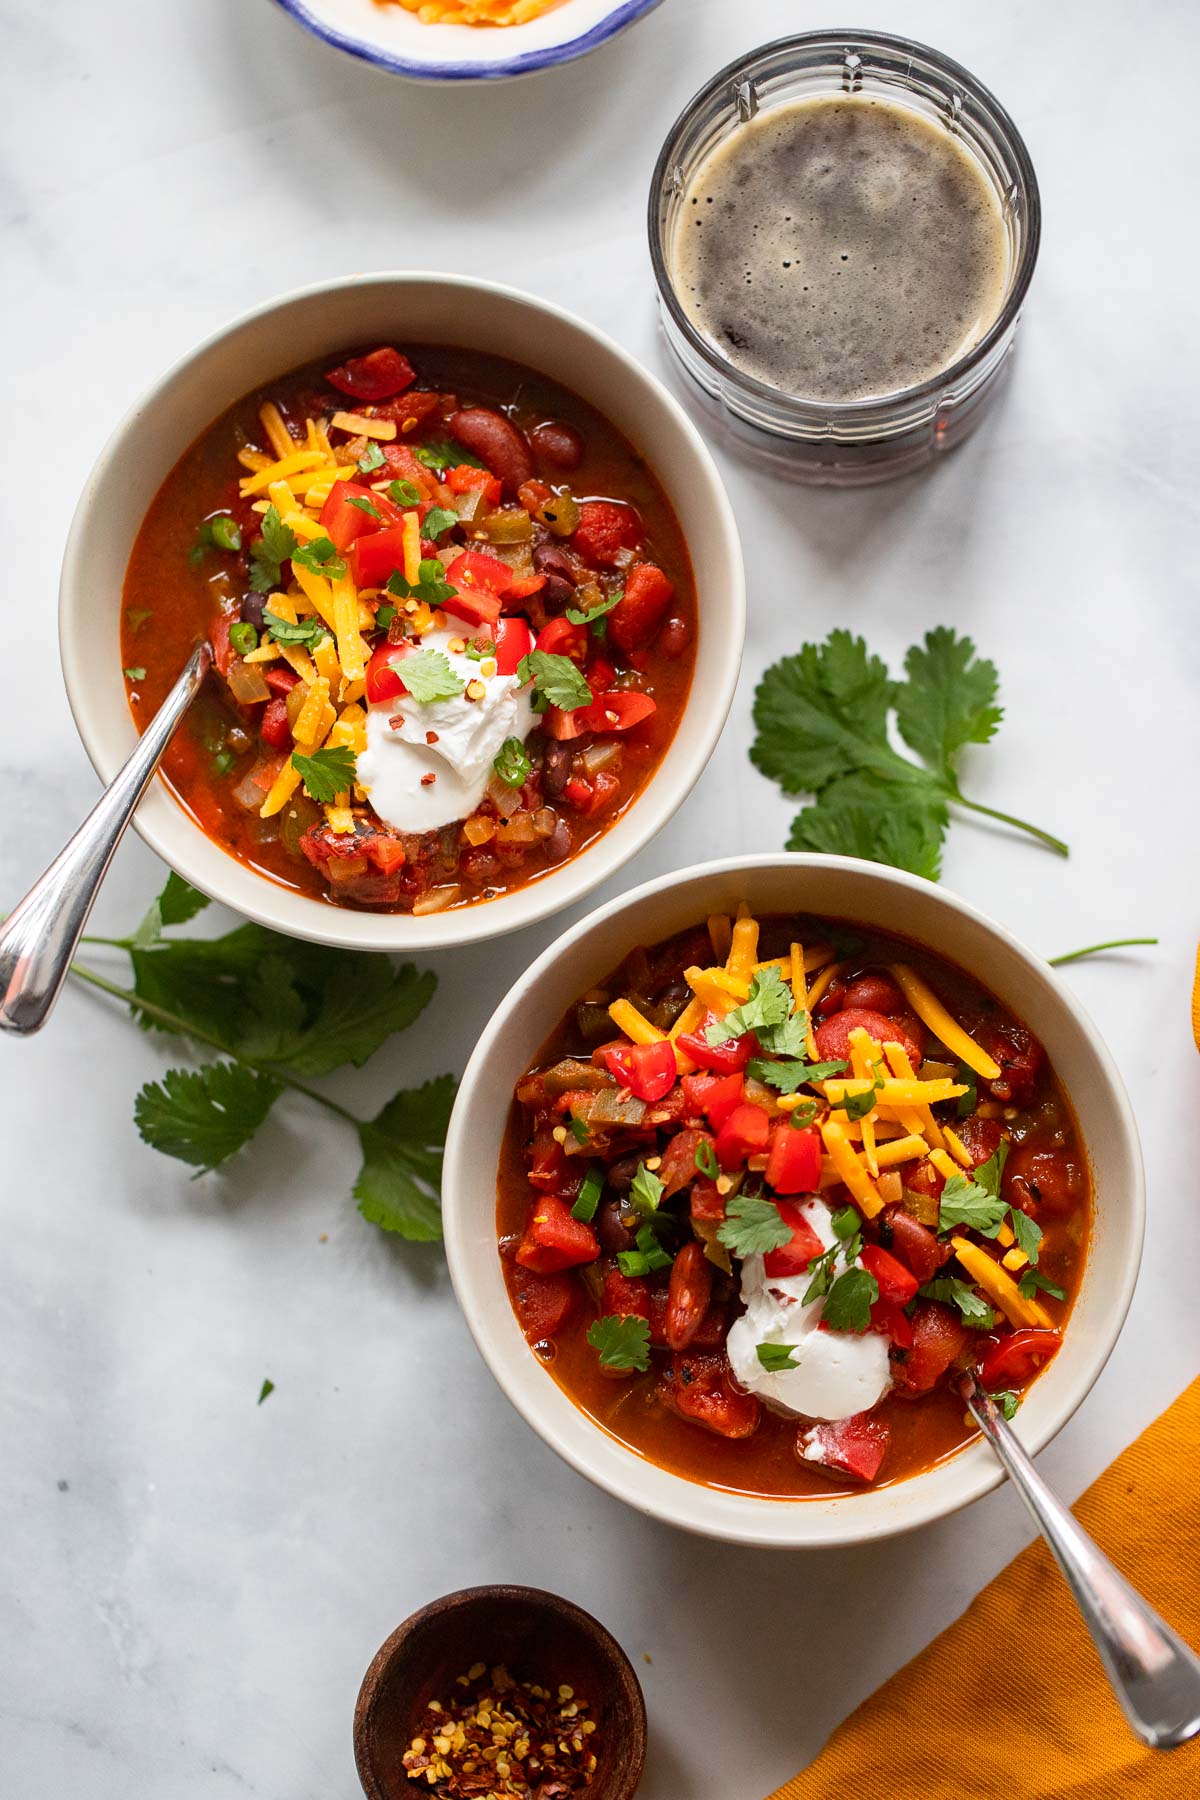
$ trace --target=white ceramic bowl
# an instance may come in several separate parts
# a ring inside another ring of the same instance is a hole
[[[480,941],[530,924],[578,900],[622,866],[668,822],[692,788],[714,749],[735,691],[745,632],[744,571],[732,510],[710,455],[688,417],[662,386],[608,337],[552,305],[502,286],[449,275],[384,273],[330,281],[268,302],[217,333],[170,370],[133,409],[104,448],[81,496],[67,544],[60,588],[60,651],[70,704],[85,747],[102,781],[110,781],[137,741],[121,669],[118,636],[123,581],[134,538],[162,481],[188,446],[237,398],[300,364],[371,340],[444,343],[500,354],[549,375],[589,400],[628,437],[658,476],[679,518],[695,571],[700,620],[694,681],[674,739],[643,793],[593,846],[529,885],[491,901],[421,917],[352,911],[286,889],[236,860],[204,834],[161,781],[152,785],[135,818],[138,832],[167,863],[196,887],[248,917],[293,936],[352,948],[412,951]]]
[[[454,1287],[478,1346],[508,1397],[543,1439],[588,1479],[649,1515],[712,1537],[754,1545],[807,1549],[884,1538],[936,1520],[988,1492],[1002,1479],[995,1457],[980,1440],[916,1477],[858,1495],[790,1501],[752,1497],[698,1485],[658,1467],[611,1437],[576,1407],[528,1348],[507,1297],[496,1241],[496,1166],[513,1087],[575,998],[610,972],[638,944],[650,945],[744,899],[757,914],[803,911],[892,930],[926,945],[973,973],[1035,1031],[1072,1100],[1092,1167],[1095,1207],[1092,1238],[1082,1286],[1060,1352],[1032,1387],[1014,1426],[1029,1451],[1039,1451],[1075,1412],[1101,1371],[1123,1323],[1136,1281],[1144,1224],[1143,1174],[1136,1126],[1116,1067],[1081,1008],[1045,962],[964,901],[919,878],[854,859],[785,854],[708,863],[646,884],[595,912],[564,934],[517,982],[482,1034],[463,1078],[448,1137],[442,1192],[446,1244]]]
[[[426,24],[400,6],[376,6],[372,0],[275,0],[300,25],[327,44],[396,75],[438,82],[504,79],[537,72],[581,56],[612,39],[659,4],[661,0],[566,0],[548,13],[519,26],[499,28],[466,26],[453,23]]]

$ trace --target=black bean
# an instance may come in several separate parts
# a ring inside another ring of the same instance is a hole
[[[568,780],[573,752],[567,744],[548,741],[542,767],[542,793],[549,801],[561,797]]]

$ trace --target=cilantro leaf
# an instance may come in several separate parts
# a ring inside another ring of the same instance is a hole
[[[324,536],[294,548],[291,560],[313,573],[332,580],[342,578],[346,572],[346,562],[338,553],[334,544],[328,537]]]
[[[1031,1268],[1025,1271],[1018,1282],[1018,1290],[1026,1298],[1033,1298],[1037,1292],[1041,1291],[1060,1301],[1066,1298],[1065,1290],[1038,1271]]]
[[[962,1225],[990,1237],[996,1236],[1003,1222],[1007,1208],[1004,1202],[988,1193],[981,1185],[963,1175],[954,1175],[947,1180],[940,1197],[938,1229],[942,1233]]]
[[[822,1323],[830,1329],[859,1333],[865,1332],[870,1322],[870,1309],[879,1297],[878,1282],[874,1276],[862,1268],[853,1267],[846,1270],[834,1280],[825,1297],[822,1312]]]
[[[122,670],[127,680],[134,682],[138,682],[144,680],[147,672],[145,666],[138,666],[134,667],[127,667]]]
[[[1020,1395],[1013,1390],[1004,1390],[989,1395],[994,1404],[998,1406],[1006,1422],[1010,1422],[1015,1416],[1020,1404]]]
[[[441,440],[417,446],[414,453],[418,461],[424,466],[438,473],[443,473],[454,467],[467,466],[483,470],[487,466],[473,455],[456,444]]]
[[[459,519],[457,513],[441,508],[431,508],[421,525],[421,533],[427,540],[434,541],[458,525]]]
[[[163,1153],[194,1166],[199,1173],[209,1172],[224,1163],[254,1135],[281,1091],[280,1083],[230,1062],[219,1061],[197,1070],[168,1069],[161,1082],[144,1084],[135,1101],[134,1120],[144,1142]]]
[[[209,905],[209,899],[171,870],[164,887],[145,914],[131,941],[134,946],[145,948],[159,941],[163,928],[188,921]]]
[[[780,1372],[797,1367],[794,1355],[796,1348],[794,1344],[770,1343],[760,1343],[756,1348],[757,1359],[766,1372]]]
[[[301,776],[305,790],[311,798],[320,804],[331,804],[336,801],[338,795],[347,791],[353,783],[356,763],[354,752],[347,745],[318,749],[310,756],[294,750],[291,759],[292,765]]]
[[[250,548],[249,585],[253,591],[263,593],[270,592],[279,587],[281,580],[282,564],[291,558],[297,543],[294,532],[283,523],[277,507],[272,503],[263,517],[262,534]]]
[[[418,581],[410,584],[399,569],[393,572],[386,585],[386,591],[399,598],[420,600],[431,607],[441,606],[453,600],[458,590],[445,579],[445,567],[439,558],[424,558],[418,564]]]
[[[771,1032],[789,1021],[793,1002],[791,992],[784,982],[779,968],[770,966],[752,975],[747,1000],[719,1020],[713,1021],[706,1029],[706,1042],[713,1047],[742,1036],[749,1031],[755,1031],[764,1047],[776,1048],[769,1040]]]
[[[995,1313],[989,1304],[977,1294],[970,1285],[957,1277],[937,1277],[922,1285],[919,1291],[919,1296],[957,1307],[965,1325],[982,1330],[990,1330],[995,1322]]]
[[[993,1198],[999,1197],[1002,1178],[1009,1152],[1009,1143],[1006,1138],[1001,1140],[995,1152],[983,1163],[977,1166],[972,1172],[972,1177],[975,1183],[980,1186]]]
[[[610,1314],[597,1319],[587,1330],[587,1341],[597,1352],[602,1367],[623,1370],[645,1372],[649,1366],[649,1321],[637,1315],[621,1316]]]
[[[756,1196],[737,1195],[728,1202],[726,1219],[718,1226],[718,1241],[742,1259],[752,1254],[765,1254],[790,1242],[792,1230],[783,1220],[777,1207],[767,1199]]]
[[[282,618],[266,608],[263,614],[264,625],[270,638],[281,644],[301,647],[312,650],[330,633],[321,619],[315,615],[293,622]]]
[[[753,710],[757,734],[750,756],[757,767],[789,793],[815,796],[794,820],[787,847],[863,856],[937,879],[950,801],[1023,830],[1065,856],[1068,847],[1039,828],[965,798],[958,781],[957,761],[964,746],[989,742],[1000,721],[995,667],[977,656],[972,641],[940,626],[907,652],[905,682],[894,683],[882,659],[869,652],[865,641],[842,629],[769,667],[758,687]],[[922,758],[918,763],[896,750],[889,738],[889,717],[894,710],[903,740]]]
[[[905,657],[906,682],[898,687],[895,700],[897,723],[904,740],[952,790],[956,787],[956,764],[959,751],[968,744],[987,744],[1003,720],[1003,709],[995,704],[999,679],[993,662],[977,657],[971,640],[944,626],[927,632],[923,645],[911,645]]]
[[[657,1212],[664,1190],[664,1184],[656,1174],[646,1168],[645,1163],[640,1163],[629,1190],[629,1198],[635,1209],[644,1216]]]
[[[306,1078],[321,1076],[348,1063],[360,1068],[395,1034],[409,1028],[425,1010],[436,991],[437,979],[432,970],[419,971],[412,962],[395,966],[386,955],[341,952],[323,982],[314,1017],[272,1060],[284,1063],[289,1071]]]
[[[443,652],[430,649],[420,649],[402,658],[402,678],[410,700],[420,704],[432,703],[457,697],[465,691],[466,681],[456,672]]]
[[[381,448],[373,441],[368,441],[366,448],[358,460],[357,467],[362,474],[370,474],[384,466],[386,459]]]
[[[591,704],[594,696],[580,668],[568,657],[534,649],[521,658],[517,670],[519,683],[532,683],[534,711],[543,711],[551,705],[567,712]]]
[[[568,605],[565,615],[568,621],[576,625],[593,626],[597,627],[596,636],[603,636],[606,629],[603,623],[607,615],[619,605],[624,596],[623,586],[588,609]]]
[[[382,524],[383,516],[374,502],[365,495],[346,495],[346,503]]]
[[[882,1065],[877,1065],[872,1085],[864,1091],[845,1094],[841,1099],[830,1102],[830,1108],[843,1110],[848,1121],[856,1121],[865,1117],[876,1105],[876,1097],[882,1087],[884,1079]]]
[[[830,1061],[811,1063],[801,1060],[787,1059],[775,1061],[754,1057],[747,1065],[748,1075],[787,1094],[794,1093],[803,1085],[822,1081],[839,1075],[849,1067],[844,1061]]]
[[[1014,1207],[1008,1212],[1017,1245],[1023,1251],[1030,1265],[1037,1265],[1042,1241],[1042,1231],[1034,1220],[1020,1208]]]
[[[369,1221],[413,1241],[435,1241],[442,1235],[438,1198],[445,1138],[457,1085],[452,1075],[442,1075],[415,1089],[400,1090],[373,1120],[360,1122],[358,1129],[363,1152],[363,1163],[353,1189],[359,1212]]]
[[[261,1387],[257,1405],[261,1406],[275,1389],[275,1383],[269,1378],[265,1378]]]

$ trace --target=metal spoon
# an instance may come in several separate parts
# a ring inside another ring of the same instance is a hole
[[[42,1027],[53,1008],[101,884],[118,845],[178,725],[199,690],[213,658],[209,644],[201,642],[124,765],[62,852],[0,927],[0,1030],[27,1037]]]
[[[1134,1732],[1152,1749],[1173,1749],[1200,1733],[1200,1659],[1128,1583],[1037,1473],[1034,1464],[987,1394],[978,1389],[969,1374],[959,1380],[960,1393],[1020,1495],[1060,1566],[1098,1651],[1117,1700]]]

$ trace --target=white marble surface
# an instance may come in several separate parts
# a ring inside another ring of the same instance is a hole
[[[949,1621],[1027,1537],[1008,1492],[902,1543],[815,1558],[725,1550],[647,1523],[582,1483],[526,1430],[495,1391],[457,1314],[441,1260],[383,1240],[347,1203],[349,1146],[290,1103],[229,1175],[200,1182],[140,1145],[129,1117],[135,1087],[161,1068],[162,1052],[98,997],[72,992],[42,1039],[1,1046],[5,1164],[0,1312],[0,1791],[106,1800],[328,1800],[356,1793],[349,1731],[356,1684],[376,1645],[408,1610],[447,1588],[492,1577],[539,1580],[599,1611],[640,1664],[654,1729],[645,1800],[754,1800],[810,1757],[843,1714]],[[972,789],[1069,837],[1069,863],[985,826],[954,827],[945,878],[1048,953],[1111,935],[1157,931],[1162,948],[1070,972],[1129,1081],[1146,1143],[1151,1217],[1141,1283],[1125,1333],[1093,1396],[1042,1461],[1073,1496],[1200,1368],[1200,1227],[1195,1187],[1200,1066],[1190,1045],[1185,993],[1199,925],[1193,777],[1200,755],[1194,320],[1195,109],[1169,76],[1200,54],[1196,10],[1158,0],[1137,41],[1117,0],[878,4],[872,21],[941,45],[992,85],[1022,123],[1044,186],[1047,228],[1014,384],[983,432],[931,476],[852,497],[798,491],[724,465],[746,543],[753,615],[739,703],[708,775],[672,827],[626,874],[629,882],[706,854],[719,817],[724,850],[779,845],[790,812],[745,761],[752,685],[768,660],[843,621],[893,657],[932,623],[967,627],[1001,666],[1008,717],[998,745],[973,764]],[[99,444],[134,395],[166,364],[241,307],[317,274],[387,265],[486,271],[576,308],[661,369],[643,234],[645,187],[663,131],[688,95],[739,49],[821,18],[780,1],[672,0],[615,46],[554,75],[498,91],[416,91],[323,50],[264,0],[125,0],[117,8],[8,0],[2,121],[5,507],[2,903],[20,894],[96,792],[61,692],[55,648],[55,581],[70,509]],[[436,961],[443,991],[427,1023],[340,1091],[365,1106],[419,1073],[461,1064],[488,1005],[554,930]],[[131,839],[100,902],[101,925],[122,927],[140,912],[162,872]]]

